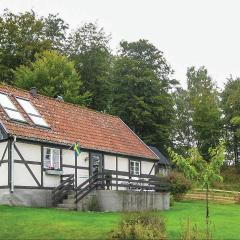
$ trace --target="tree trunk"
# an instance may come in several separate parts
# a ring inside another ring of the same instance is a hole
[[[209,240],[209,187],[207,184],[206,189],[206,240]]]

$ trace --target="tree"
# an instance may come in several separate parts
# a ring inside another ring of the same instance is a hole
[[[80,75],[83,82],[83,84],[81,88],[81,92],[89,91],[92,95],[92,99],[90,105],[91,108],[101,111],[105,111],[109,109],[110,91],[110,78],[111,58],[111,54],[109,46],[110,36],[106,35],[103,28],[99,28],[97,24],[91,23],[86,23],[75,31],[70,34],[67,44],[66,53],[76,64],[76,68]]]
[[[233,79],[231,76],[228,80],[228,81],[222,94],[222,106],[224,118],[224,125],[226,134],[225,134],[227,146],[228,154],[230,158],[230,159],[234,159],[236,167],[240,164],[239,147],[240,149],[240,97],[239,99],[240,93],[240,78]]]
[[[14,70],[21,65],[27,65],[34,61],[36,53],[40,53],[45,50],[50,50],[52,49],[57,50],[61,49],[65,38],[67,26],[62,19],[55,15],[50,14],[47,18],[39,17],[33,11],[17,14],[12,13],[7,10],[6,9],[0,17],[0,80],[11,84],[13,80],[13,70]]]
[[[195,141],[193,131],[191,114],[189,100],[189,92],[180,87],[179,86],[173,94],[174,101],[175,115],[174,122],[173,127],[174,125],[172,136],[172,140],[174,148],[177,152],[183,155],[186,154],[187,150],[194,146]]]
[[[187,80],[189,96],[190,109],[192,121],[192,125],[194,132],[194,137],[198,148],[200,153],[206,160],[210,158],[209,154],[208,149],[213,146],[217,146],[222,133],[221,131],[222,125],[221,118],[220,105],[218,93],[214,83],[208,73],[206,67],[200,67],[199,69],[195,69],[195,67],[190,67],[187,72]]]
[[[171,78],[172,69],[167,63],[162,52],[146,40],[138,40],[140,41],[130,43],[125,41],[121,42],[119,53],[114,63],[113,76],[113,98],[111,106],[111,113],[115,114],[121,117],[135,133],[143,139],[146,143],[158,147],[162,152],[166,153],[166,146],[170,146],[170,136],[172,129],[172,120],[174,115],[173,102],[172,96],[169,92],[175,82]]]
[[[202,156],[199,152],[197,148],[191,148],[188,152],[188,157],[184,157],[176,153],[170,148],[168,149],[171,159],[177,166],[185,175],[187,177],[191,180],[201,184],[204,189],[205,187],[206,195],[206,239],[209,239],[209,190],[215,182],[223,180],[220,174],[220,170],[225,158],[224,154],[225,152],[224,142],[222,140],[219,145],[214,148],[210,147],[208,151],[210,157],[210,161],[208,163]]]
[[[89,93],[80,94],[79,90],[82,84],[78,74],[74,67],[74,63],[70,61],[65,57],[55,52],[45,51],[41,54],[35,55],[36,61],[32,63],[30,67],[26,66],[21,66],[14,71],[15,79],[14,84],[18,87],[30,90],[31,87],[36,87],[41,94],[52,97],[57,97],[55,96],[60,95],[68,102],[80,104],[86,104],[90,97]]]

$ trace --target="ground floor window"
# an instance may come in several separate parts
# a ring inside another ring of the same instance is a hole
[[[45,147],[44,148],[44,154],[43,158],[44,164],[44,169],[52,169],[56,170],[60,169],[60,149]]]
[[[133,175],[140,175],[140,162],[139,161],[131,160],[130,163],[130,174]]]

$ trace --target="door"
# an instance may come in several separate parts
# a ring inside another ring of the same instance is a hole
[[[91,152],[90,155],[90,176],[95,175],[93,174],[101,173],[103,169],[103,154],[99,153]]]

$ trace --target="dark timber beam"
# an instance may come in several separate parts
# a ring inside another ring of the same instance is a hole
[[[36,177],[29,166],[28,167],[27,161],[25,161],[24,157],[23,157],[18,148],[15,143],[14,146],[14,147],[17,153],[26,167],[36,183],[38,183],[36,184],[40,187],[41,185]]]

